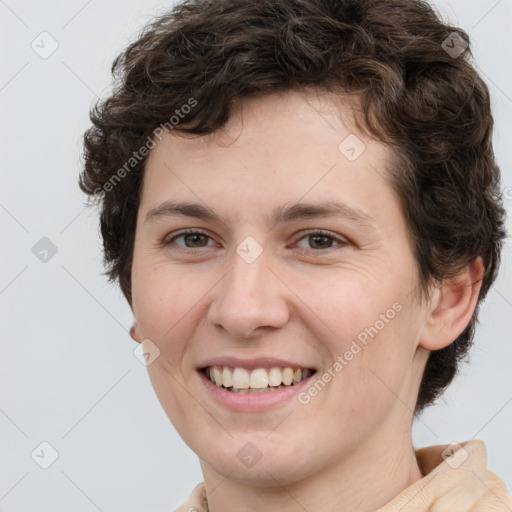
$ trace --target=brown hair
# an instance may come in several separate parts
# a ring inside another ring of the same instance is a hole
[[[300,88],[310,88],[354,94],[361,99],[361,129],[393,148],[397,164],[390,174],[390,182],[397,193],[408,225],[421,279],[421,290],[427,297],[429,285],[453,275],[481,255],[485,269],[478,303],[472,319],[460,336],[444,349],[432,352],[426,366],[416,405],[416,415],[433,402],[449,384],[472,343],[479,306],[496,277],[505,233],[499,170],[492,151],[492,119],[488,89],[470,62],[471,54],[469,37],[463,30],[445,23],[424,0],[187,0],[154,21],[115,60],[112,67],[114,86],[112,94],[91,108],[92,127],[84,134],[84,166],[80,178],[80,189],[101,204],[100,222],[108,280],[118,282],[131,305],[130,277],[137,213],[146,154],[160,128],[193,134],[210,134],[223,127],[230,117],[235,102],[249,96]]]

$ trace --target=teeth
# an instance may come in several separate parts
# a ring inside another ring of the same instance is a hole
[[[224,367],[223,369],[222,376],[222,385],[225,387],[231,387],[233,386],[232,377],[232,373],[228,367]]]
[[[216,385],[218,386],[222,386],[222,374],[219,366],[214,366],[214,380]]]
[[[283,389],[289,387],[284,385],[280,385],[280,386],[273,388],[274,387],[269,387],[262,389],[254,389],[250,388],[248,389],[244,389],[228,388],[228,392],[229,391],[242,394],[252,394],[257,393],[257,394],[269,392],[272,392],[278,389]]]
[[[213,383],[233,391],[244,392],[265,392],[290,386],[298,383],[310,376],[315,370],[287,367],[284,368],[274,367],[268,369],[262,368],[258,368],[251,371],[238,367],[234,368],[227,366],[222,366],[216,365],[206,368],[205,373]]]
[[[250,379],[248,371],[246,369],[237,367],[234,370],[232,377],[232,386],[238,389],[248,389],[249,387]]]
[[[278,386],[281,384],[282,380],[282,372],[280,368],[276,367],[272,368],[271,368],[268,375],[269,379],[269,386]]]
[[[260,368],[252,371],[250,376],[249,387],[255,389],[263,389],[268,387],[268,375],[266,369]]]
[[[288,367],[287,367],[283,369],[282,376],[282,380],[283,384],[287,385],[291,385],[293,381],[293,377],[294,373],[292,368]]]

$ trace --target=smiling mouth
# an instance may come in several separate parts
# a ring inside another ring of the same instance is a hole
[[[238,393],[262,393],[276,391],[280,389],[288,388],[299,383],[315,374],[317,370],[306,368],[277,367],[267,368],[258,368],[251,371],[244,368],[236,367],[215,365],[206,367],[200,370],[212,383],[228,391]]]

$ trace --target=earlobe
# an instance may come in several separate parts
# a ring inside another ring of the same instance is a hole
[[[140,337],[137,331],[137,324],[135,321],[129,331],[131,337],[135,342],[140,343],[141,341]]]
[[[454,277],[446,279],[435,291],[426,314],[425,323],[419,345],[428,350],[439,350],[451,344],[462,333],[469,323],[476,307],[481,286],[484,270],[482,258],[478,257],[464,268]]]

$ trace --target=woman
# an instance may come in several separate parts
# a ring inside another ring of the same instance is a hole
[[[468,36],[460,29],[444,24],[425,2],[404,0],[334,1],[306,0],[190,0],[155,21],[113,64],[118,87],[90,113],[93,126],[85,135],[85,165],[80,182],[82,190],[101,203],[101,225],[109,277],[119,282],[135,316],[130,336],[139,343],[159,401],[182,438],[199,457],[204,477],[177,511],[333,510],[370,511],[512,510],[512,501],[502,480],[487,468],[485,445],[477,440],[414,450],[411,433],[413,417],[432,404],[452,380],[472,341],[479,306],[496,278],[504,233],[504,216],[491,140],[493,123],[487,87],[471,65]]]

